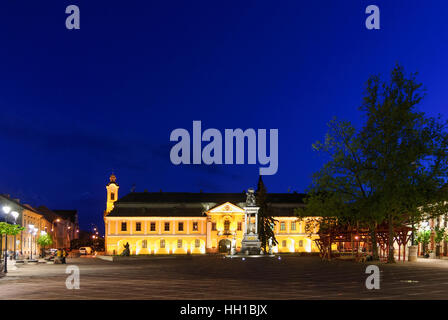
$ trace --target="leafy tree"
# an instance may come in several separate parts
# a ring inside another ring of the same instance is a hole
[[[273,227],[277,221],[277,220],[272,217],[270,213],[269,207],[267,203],[267,190],[260,175],[259,177],[256,194],[257,205],[259,206],[258,219],[258,233],[262,248],[265,253],[268,251],[269,239],[272,238],[272,245],[274,246],[278,244],[278,242],[275,237]]]
[[[418,231],[416,239],[417,243],[421,243],[422,244],[423,254],[425,254],[427,245],[429,243],[431,235],[431,231],[429,230],[423,230],[419,232]]]
[[[391,73],[391,80],[387,83],[381,81],[379,76],[373,76],[368,81],[361,109],[366,117],[364,126],[357,132],[353,126],[347,122],[332,120],[324,142],[317,142],[313,145],[314,149],[325,154],[328,158],[322,169],[313,175],[313,181],[308,190],[309,196],[306,201],[306,207],[297,213],[302,216],[311,215],[316,216],[320,215],[336,218],[337,223],[352,227],[370,227],[374,256],[376,252],[376,239],[375,228],[378,223],[386,222],[389,227],[389,247],[388,262],[394,262],[393,245],[394,227],[407,223],[416,224],[424,218],[437,216],[447,211],[448,203],[445,201],[448,195],[448,144],[447,123],[438,118],[429,118],[415,108],[422,101],[421,84],[417,83],[415,73],[406,78],[402,67],[396,66]]]
[[[41,248],[42,254],[43,257],[45,249],[45,248],[53,244],[53,240],[50,234],[43,234],[42,236],[41,234],[37,240],[37,242]]]
[[[361,109],[366,115],[366,122],[360,133],[360,138],[362,142],[362,152],[365,158],[365,166],[372,169],[369,174],[369,180],[375,187],[375,201],[371,203],[373,210],[389,224],[389,247],[388,262],[394,262],[393,245],[393,227],[399,224],[420,221],[424,214],[439,214],[446,210],[446,178],[448,171],[448,136],[446,130],[447,124],[442,122],[438,119],[426,117],[423,112],[417,111],[417,105],[422,101],[422,85],[416,81],[416,73],[406,77],[402,67],[397,65],[391,72],[391,77],[388,83],[382,82],[378,76],[371,77],[367,83],[366,93]]]
[[[4,222],[0,222],[0,234],[3,235],[8,235],[13,236],[18,235],[21,231],[25,230],[25,228],[18,225],[11,224]]]

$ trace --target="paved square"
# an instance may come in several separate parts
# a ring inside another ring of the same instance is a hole
[[[394,265],[380,264],[381,276],[380,290],[367,290],[364,283],[369,274],[365,274],[366,264],[343,261],[322,262],[318,257],[283,256],[279,259],[275,258],[232,259],[207,255],[209,256],[156,257],[150,260],[111,262],[93,258],[68,259],[68,265],[77,265],[80,269],[80,290],[67,290],[65,282],[68,275],[65,272],[67,265],[23,265],[19,270],[9,272],[7,277],[0,279],[0,299],[188,299],[444,299],[448,298],[448,261],[424,261],[413,263],[398,263]]]

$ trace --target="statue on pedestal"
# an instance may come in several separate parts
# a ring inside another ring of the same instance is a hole
[[[269,249],[268,253],[271,255],[272,255],[272,237],[270,237],[268,241],[268,245]]]
[[[246,194],[247,198],[246,199],[246,206],[249,207],[255,207],[256,205],[255,193],[254,189],[250,188],[249,188],[247,193]]]
[[[124,249],[122,253],[121,252],[121,256],[130,256],[130,251],[129,244],[128,242],[124,245]]]

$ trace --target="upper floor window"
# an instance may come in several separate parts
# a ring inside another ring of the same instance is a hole
[[[170,229],[170,223],[169,222],[165,222],[164,226],[164,230],[167,231],[171,230]]]
[[[178,225],[178,231],[183,231],[184,229],[184,223],[183,222],[179,222]]]
[[[141,222],[137,222],[136,225],[136,231],[141,231]]]
[[[296,222],[291,222],[291,231],[296,231]]]
[[[150,227],[150,231],[156,231],[156,223],[155,222],[151,222]]]
[[[229,231],[230,227],[230,222],[229,220],[225,220],[224,223],[224,229],[225,231]]]
[[[285,231],[286,229],[286,227],[285,222],[281,222],[280,225],[280,231]]]
[[[127,231],[127,223],[126,222],[122,222],[121,225],[121,231]]]
[[[198,222],[193,222],[193,231],[198,231]]]
[[[115,200],[115,194],[113,191],[111,194],[111,200]]]
[[[242,222],[238,222],[237,225],[237,230],[240,231],[242,230]]]
[[[216,222],[212,222],[212,231],[216,231]]]

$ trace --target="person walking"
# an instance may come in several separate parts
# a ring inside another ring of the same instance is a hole
[[[63,248],[62,255],[62,263],[65,264],[66,264],[66,258],[68,254],[66,250],[64,249]]]

